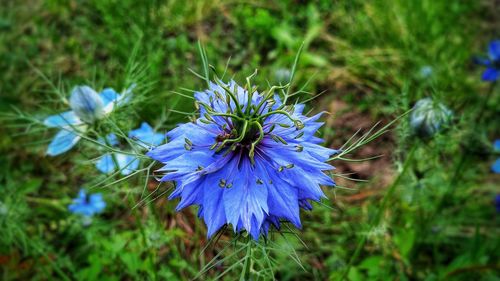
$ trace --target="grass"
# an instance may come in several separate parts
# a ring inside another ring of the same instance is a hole
[[[364,123],[365,131],[379,120],[386,124],[409,109],[419,98],[433,96],[454,111],[453,126],[430,140],[420,140],[412,135],[404,118],[385,135],[359,150],[353,157],[368,157],[384,153],[383,158],[361,163],[333,162],[339,174],[355,172],[350,177],[370,180],[357,183],[337,177],[338,184],[349,188],[324,189],[329,199],[314,205],[314,211],[302,213],[303,229],[295,232],[304,244],[293,235],[273,235],[268,261],[253,251],[257,266],[270,269],[277,280],[499,280],[499,220],[493,202],[499,176],[490,173],[489,165],[495,160],[490,144],[498,135],[500,92],[480,80],[481,67],[472,62],[473,57],[484,53],[487,43],[498,35],[498,10],[492,1],[453,2],[424,0],[324,1],[178,1],[23,1],[4,1],[0,10],[0,111],[9,113],[14,106],[38,118],[63,110],[51,83],[65,95],[73,85],[88,83],[99,88],[110,86],[120,90],[133,77],[141,81],[141,99],[125,114],[117,116],[117,124],[125,131],[147,121],[166,132],[187,117],[176,112],[191,112],[195,109],[191,99],[175,94],[180,88],[203,89],[205,83],[188,70],[203,72],[197,48],[197,41],[204,43],[210,63],[218,69],[228,68],[228,74],[241,81],[258,67],[257,84],[276,83],[277,70],[292,67],[297,50],[304,43],[303,53],[298,65],[296,90],[305,83],[304,91],[324,94],[310,101],[309,108],[316,112],[323,110],[333,111],[321,133],[329,146],[340,147]],[[89,159],[97,157],[94,150],[80,146],[78,150],[52,159],[43,155],[53,131],[35,132],[6,119],[0,126],[0,230],[0,269],[2,280],[50,279],[73,280],[109,279],[184,280],[193,278],[215,257],[223,260],[211,267],[200,279],[213,280],[245,255],[225,250],[230,231],[217,243],[207,246],[204,224],[197,218],[195,207],[176,214],[174,202],[167,201],[168,186],[159,186],[140,175],[96,191],[103,192],[108,204],[105,213],[95,218],[90,226],[83,226],[79,218],[69,214],[66,208],[81,186],[89,186],[107,178],[98,174]],[[221,279],[237,279],[243,267],[236,266]],[[424,78],[419,71],[426,66],[432,67],[432,75]],[[138,206],[144,192],[151,196]],[[261,280],[268,280],[270,272],[262,272]]]

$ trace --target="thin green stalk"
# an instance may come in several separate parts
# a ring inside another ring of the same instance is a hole
[[[248,238],[249,239],[247,243],[247,251],[246,253],[244,267],[240,277],[240,281],[246,281],[251,280],[251,270],[252,262],[251,264],[252,254],[252,243],[250,235]]]
[[[66,208],[62,206],[64,205],[66,200],[61,200],[44,198],[34,197],[26,197],[26,201],[38,204],[40,204],[53,207],[57,209],[62,211],[66,211]]]

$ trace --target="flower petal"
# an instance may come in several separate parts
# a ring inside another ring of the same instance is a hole
[[[119,143],[117,136],[113,133],[111,133],[106,136],[106,139],[100,137],[96,140],[101,144],[111,146],[117,146]]]
[[[120,153],[114,153],[116,160],[122,175],[128,175],[137,170],[137,169],[139,165],[139,159],[133,155],[129,155]]]
[[[105,88],[100,94],[104,106],[103,109],[106,114],[108,114],[114,110],[115,106],[121,105],[122,103],[122,99],[123,99],[122,95],[118,94],[114,89],[110,88]]]
[[[492,164],[491,169],[494,173],[499,174],[500,172],[500,158],[499,158]]]
[[[200,215],[204,220],[207,226],[207,237],[210,237],[218,231],[226,222],[226,214],[223,205],[223,197],[224,189],[220,187],[216,184],[217,180],[216,174],[206,175],[204,184],[199,186],[199,187],[203,189],[203,204],[200,210]]]
[[[238,224],[241,222],[243,228],[251,234],[256,241],[260,233],[260,228],[264,220],[265,215],[268,211],[267,199],[268,195],[268,190],[263,184],[257,185],[257,179],[254,175],[257,170],[251,168],[250,160],[243,156],[242,159],[235,159],[230,165],[232,166],[224,168],[230,171],[232,177],[228,174],[228,178],[222,180],[228,180],[232,179],[232,186],[225,189],[223,196],[224,205],[227,221],[233,225],[233,229],[237,229]],[[238,171],[238,163],[240,167]]]
[[[116,168],[115,164],[110,153],[107,153],[100,158],[100,159],[95,165],[98,170],[105,174],[111,174]]]
[[[64,130],[59,131],[49,145],[46,153],[50,156],[55,156],[63,153],[66,152],[72,148],[79,141],[81,137],[75,132],[70,130],[62,129]]]
[[[491,41],[488,47],[488,54],[491,60],[496,61],[500,60],[500,40],[493,40],[495,41]]]
[[[70,98],[70,105],[72,109],[79,118],[87,123],[91,123],[105,116],[104,107],[103,102],[100,96],[91,88],[87,86],[76,86],[72,91]]]
[[[155,133],[153,129],[148,123],[144,122],[143,122],[139,128],[131,131],[128,133],[128,137],[137,139],[142,143],[138,143],[144,147],[155,146],[160,145],[163,141],[165,137],[164,134],[160,133]]]
[[[49,116],[44,120],[44,124],[48,127],[69,127],[75,125],[81,124],[82,122],[76,115],[73,111],[68,111],[58,114]]]
[[[493,144],[494,151],[499,152],[500,152],[500,139],[496,139]]]
[[[488,68],[483,72],[482,76],[482,80],[485,81],[494,81],[498,80],[500,73],[500,71],[493,68]]]
[[[102,100],[104,105],[104,111],[107,115],[108,114],[113,111],[115,107],[122,106],[130,102],[132,95],[132,91],[136,86],[137,85],[133,84],[122,94],[118,94],[114,89],[110,88],[105,88],[100,94]]]
[[[106,205],[102,197],[102,194],[98,193],[89,195],[88,197],[84,189],[80,189],[80,190],[76,198],[73,199],[72,204],[68,205],[68,210],[73,213],[87,217],[93,216],[94,214],[99,213],[103,211]]]
[[[103,199],[102,194],[98,193],[97,193],[89,196],[89,203],[92,207],[93,208],[95,213],[99,213],[103,211],[106,206],[106,204]]]
[[[269,210],[269,213],[276,217],[285,218],[300,229],[301,225],[299,212],[298,195],[298,190],[281,179],[274,170],[268,168],[266,164],[256,161],[256,169],[262,172],[258,175],[262,178],[263,185],[268,189],[268,198],[267,202]]]
[[[104,88],[99,94],[103,102],[103,105],[106,106],[111,103],[115,102],[120,98],[120,94],[119,94],[112,88]]]

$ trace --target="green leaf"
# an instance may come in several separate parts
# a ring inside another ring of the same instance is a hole
[[[396,244],[399,249],[401,254],[405,259],[405,261],[408,261],[409,255],[414,244],[415,240],[415,230],[413,229],[403,229],[394,236],[394,243]]]
[[[368,271],[368,275],[373,276],[378,276],[380,272],[381,264],[383,261],[383,257],[381,256],[370,256],[363,260],[358,267],[364,269]]]

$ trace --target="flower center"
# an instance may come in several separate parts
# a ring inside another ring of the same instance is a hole
[[[210,105],[198,100],[198,106],[202,106],[205,112],[200,118],[200,122],[207,123],[214,123],[222,127],[222,132],[216,137],[215,142],[210,148],[218,152],[222,152],[226,155],[233,151],[243,149],[247,151],[252,163],[254,163],[254,158],[255,148],[263,139],[265,135],[264,128],[264,122],[273,115],[282,115],[289,119],[298,130],[304,127],[303,122],[293,117],[294,107],[290,106],[280,105],[276,108],[273,107],[276,103],[274,97],[276,89],[281,89],[288,86],[273,86],[268,91],[258,94],[255,87],[251,87],[249,78],[247,78],[247,86],[243,89],[235,84],[233,89],[219,80],[215,80],[219,87],[225,91],[222,93],[215,91],[213,96],[210,97]],[[216,107],[215,104],[223,104],[225,108],[226,112],[220,112],[220,107]],[[278,136],[273,136],[283,143],[286,144],[284,140]],[[224,120],[224,124],[221,124],[215,120]],[[282,124],[281,125],[290,127],[292,125]]]

